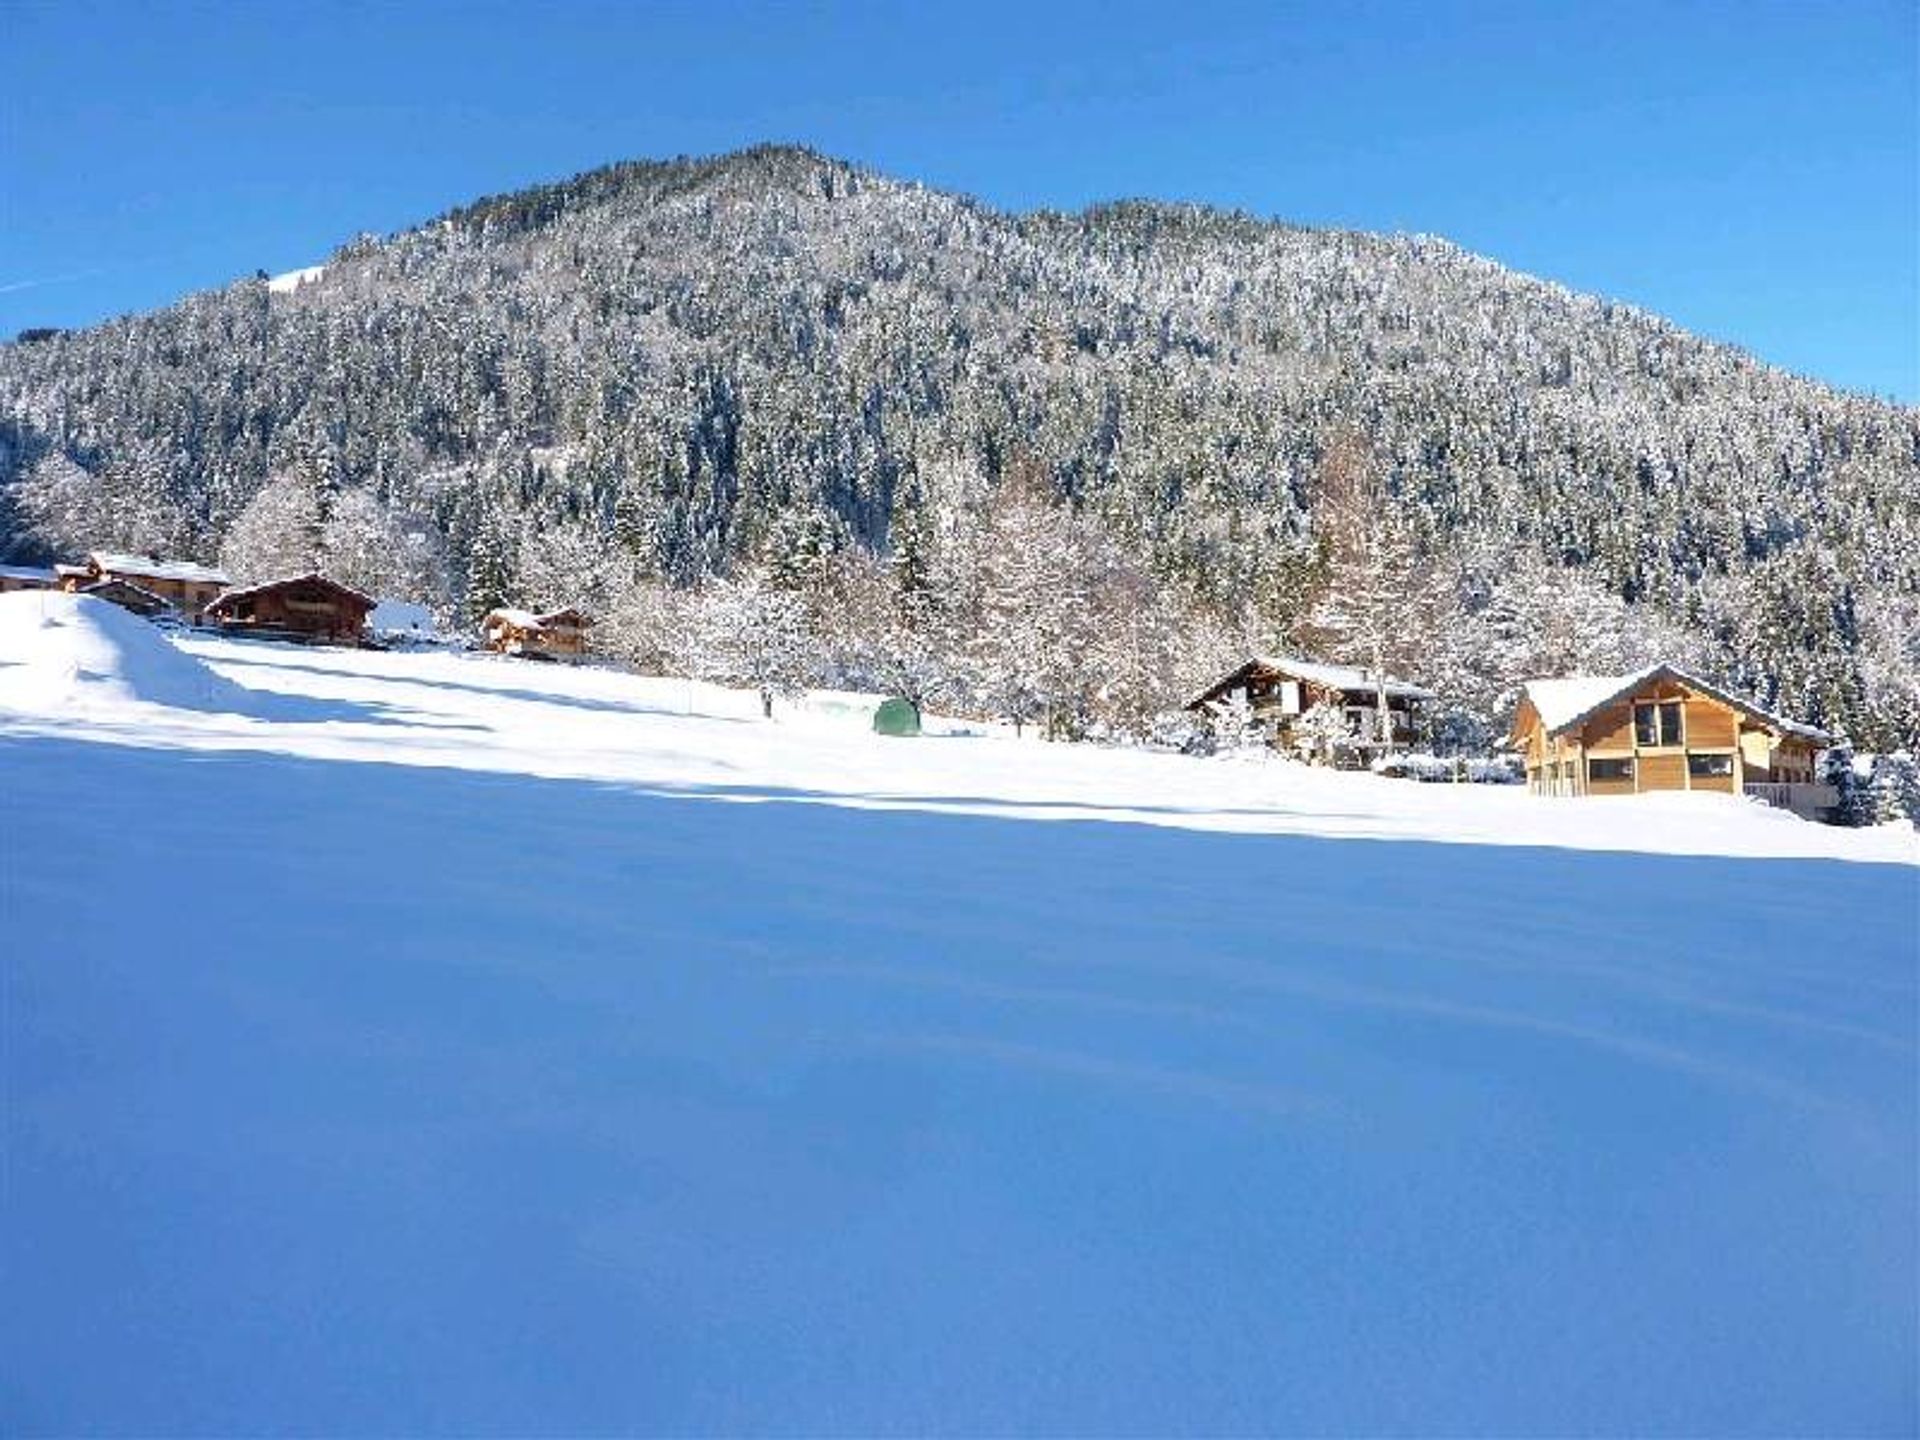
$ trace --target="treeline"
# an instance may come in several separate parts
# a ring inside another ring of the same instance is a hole
[[[357,239],[297,290],[247,280],[148,316],[0,348],[0,553],[23,560],[102,544],[260,557],[290,530],[376,583],[469,616],[498,601],[590,604],[643,647],[647,615],[754,590],[798,601],[817,672],[879,668],[896,632],[913,635],[968,695],[1044,689],[1046,699],[1001,701],[1065,728],[1134,727],[1218,659],[1252,650],[1372,648],[1328,621],[1327,575],[1342,543],[1318,502],[1329,467],[1354,445],[1420,601],[1398,617],[1397,669],[1458,699],[1450,724],[1465,744],[1493,732],[1526,674],[1615,667],[1658,648],[1778,708],[1882,750],[1920,742],[1920,422],[1912,412],[1784,375],[1641,314],[1516,275],[1436,240],[1307,230],[1187,207],[1127,203],[1076,215],[1010,215],[793,150],[765,149],[713,161],[627,165],[473,205],[389,240]],[[1030,546],[1062,598],[1051,611],[1005,576],[1005,544]],[[1017,531],[1016,512],[1073,536],[1069,554]]]

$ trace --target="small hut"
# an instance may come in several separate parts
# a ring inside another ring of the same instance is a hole
[[[585,654],[585,631],[593,622],[574,606],[543,613],[509,607],[499,607],[487,613],[482,626],[484,648],[503,654],[542,659],[577,660]]]
[[[312,642],[356,644],[361,640],[368,614],[376,603],[373,598],[314,571],[227,591],[206,608],[206,616],[224,630],[262,637]]]

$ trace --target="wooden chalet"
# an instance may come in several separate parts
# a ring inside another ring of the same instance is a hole
[[[540,614],[523,609],[501,607],[490,611],[482,622],[483,648],[499,653],[534,658],[577,660],[585,654],[585,631],[593,622],[579,610],[571,606]]]
[[[1545,679],[1528,682],[1516,710],[1509,743],[1522,754],[1530,788],[1542,795],[1592,796],[1690,790],[1748,795],[1817,819],[1838,800],[1832,786],[1818,783],[1817,754],[1832,739],[1824,731],[1779,717],[1713,684],[1663,663],[1628,676]]]
[[[1188,709],[1218,722],[1240,699],[1273,746],[1310,758],[1362,765],[1378,754],[1410,745],[1425,737],[1426,723],[1423,707],[1435,697],[1430,690],[1389,676],[1380,681],[1361,669],[1284,657],[1256,657],[1216,681],[1187,704]],[[1301,723],[1308,713],[1323,706],[1332,709],[1343,723],[1329,745],[1326,735],[1311,735]],[[1379,692],[1384,687],[1392,735],[1384,742],[1379,735]]]
[[[226,591],[207,607],[206,617],[224,630],[270,638],[329,643],[356,644],[361,640],[369,613],[376,605],[374,598],[315,572],[311,572]]]
[[[0,593],[24,590],[51,590],[57,588],[57,576],[51,567],[0,565]]]
[[[216,569],[188,561],[163,559],[156,554],[140,555],[111,552],[89,552],[82,566],[57,566],[56,571],[60,588],[77,594],[105,581],[121,581],[155,596],[189,622],[200,622],[208,606],[232,584],[230,577]]]

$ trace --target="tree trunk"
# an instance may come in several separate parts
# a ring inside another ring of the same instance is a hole
[[[760,695],[763,711],[763,718],[771,719],[773,712],[773,695],[771,689],[761,688]]]

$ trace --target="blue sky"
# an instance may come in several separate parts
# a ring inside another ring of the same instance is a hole
[[[701,4],[94,4],[0,1],[0,336],[34,324],[82,324],[251,273],[313,263],[354,232],[396,230],[457,203],[620,158],[708,152],[785,139],[1017,209],[1135,195],[1201,200],[1308,223],[1439,233],[1510,265],[1640,305],[1791,369],[1856,389],[1920,401],[1920,24],[1910,0],[1806,4],[1283,4],[772,6]]]

